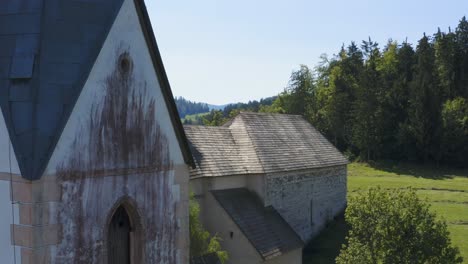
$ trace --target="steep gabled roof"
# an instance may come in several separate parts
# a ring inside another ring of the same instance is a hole
[[[244,188],[231,189],[211,191],[215,198],[251,243],[263,259],[270,259],[284,254],[292,250],[298,249],[303,247],[303,242],[295,232],[273,207],[264,207],[260,200],[255,194]]]
[[[185,128],[197,167],[191,171],[191,177],[206,176],[223,176],[244,174],[280,172],[325,167],[348,164],[348,160],[322,135],[309,123],[300,116],[279,114],[242,112],[224,126],[220,127],[186,126]]]
[[[230,127],[234,130],[236,130],[235,126],[242,121],[241,129],[246,129],[265,172],[276,172],[306,169],[324,167],[347,164],[348,160],[317,130],[308,122],[299,115],[271,114],[272,113],[253,113],[245,112],[236,117]]]
[[[0,104],[20,168],[23,177],[32,180],[40,178],[48,162],[57,142],[112,25],[122,5],[123,0],[75,0],[71,1],[53,0],[37,0],[33,1],[17,0],[4,0],[0,6]],[[143,0],[135,0],[143,31],[147,41],[167,106],[186,162],[192,163],[184,132],[177,113],[168,82]]]

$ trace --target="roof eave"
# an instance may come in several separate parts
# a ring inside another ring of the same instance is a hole
[[[151,57],[159,82],[161,89],[169,114],[173,126],[182,152],[185,163],[193,168],[196,167],[194,160],[189,147],[187,138],[184,131],[174,99],[163,63],[156,40],[151,24],[144,0],[134,0],[143,33],[148,46]]]

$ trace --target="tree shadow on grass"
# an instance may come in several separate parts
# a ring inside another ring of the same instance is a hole
[[[315,238],[306,245],[303,250],[303,264],[334,264],[336,258],[339,254],[340,250],[342,246],[345,242],[345,238],[347,234],[349,229],[346,223],[344,218],[344,214],[341,214],[332,221],[328,223],[326,228]]]
[[[453,179],[455,176],[460,177],[468,177],[468,169],[454,168],[453,167],[439,166],[433,163],[421,164],[384,160],[386,161],[369,161],[369,166],[375,169],[384,171],[394,173],[398,175],[402,175],[413,176],[419,178],[423,178],[436,180]]]

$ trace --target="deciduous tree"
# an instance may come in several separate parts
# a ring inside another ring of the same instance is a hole
[[[222,250],[220,243],[220,239],[217,235],[211,236],[209,232],[205,230],[199,220],[200,208],[198,203],[195,199],[193,194],[191,194],[189,204],[189,220],[190,242],[190,257],[197,257],[205,255],[209,253],[216,253],[223,264],[228,260],[228,253]]]
[[[446,224],[443,220],[438,220],[435,214],[430,211],[428,203],[420,200],[413,190],[396,190],[389,191],[378,188],[372,188],[367,192],[351,198],[346,209],[345,218],[351,229],[347,237],[347,243],[342,249],[336,260],[337,264],[353,264],[357,263],[364,264],[392,264],[396,263],[405,264],[432,263],[436,264],[455,263],[462,263],[463,259],[460,255],[458,248],[452,246]]]

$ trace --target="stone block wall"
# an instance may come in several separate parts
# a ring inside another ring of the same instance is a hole
[[[346,165],[282,173],[266,174],[266,189],[265,206],[272,205],[301,237],[303,241],[307,242],[321,231],[327,222],[344,210],[346,205],[347,183],[347,169]]]

